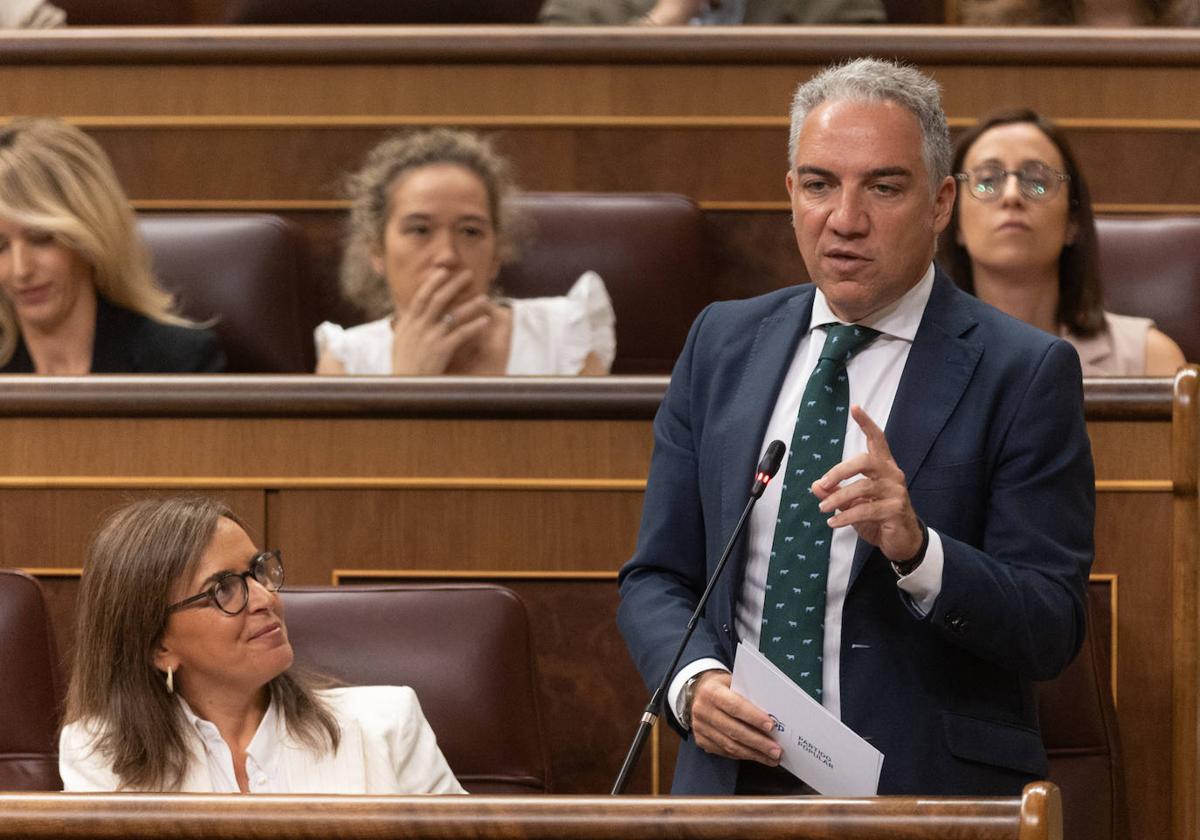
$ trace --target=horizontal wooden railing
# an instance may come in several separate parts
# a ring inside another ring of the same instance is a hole
[[[337,63],[417,63],[436,62],[709,64],[732,63],[776,64],[825,63],[831,55],[878,54],[920,63],[967,63],[975,65],[1093,65],[1098,63],[1174,66],[1196,65],[1199,36],[1194,29],[1104,29],[1055,27],[1007,29],[930,26],[894,26],[740,27],[736,29],[494,26],[289,26],[86,28],[40,31],[9,30],[0,37],[0,64],[68,64]]]
[[[0,417],[282,417],[418,417],[503,418],[652,419],[670,381],[667,376],[555,377],[318,377],[309,375],[167,376],[101,376],[76,377],[0,376]],[[1171,400],[1164,378],[1130,378],[1118,379],[1085,379],[1086,409],[1088,420],[1170,420]]]
[[[1020,798],[884,797],[869,799],[800,798],[796,799],[726,798],[721,799],[558,797],[414,797],[250,796],[110,794],[0,794],[0,838],[99,840],[103,838],[253,838],[260,840],[307,837],[383,840],[646,840],[686,837],[695,840],[968,840],[1062,840],[1059,790],[1048,782],[1029,784]]]

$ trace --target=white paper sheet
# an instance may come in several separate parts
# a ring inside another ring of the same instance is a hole
[[[845,796],[872,796],[876,794],[884,756],[801,689],[758,650],[739,643],[730,687],[775,718],[776,726],[771,736],[782,748],[781,766],[824,795]]]

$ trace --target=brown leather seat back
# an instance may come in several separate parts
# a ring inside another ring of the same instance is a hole
[[[306,284],[304,239],[296,225],[270,214],[220,214],[176,213],[139,216],[139,228],[153,256],[156,272],[163,286],[177,295],[184,315],[201,322],[216,318],[213,326],[227,354],[229,372],[311,372],[315,365],[312,331],[315,324],[311,310],[314,293]]]
[[[1117,313],[1154,318],[1158,327],[1178,343],[1189,361],[1200,361],[1200,217],[1177,217],[1148,218],[1108,218],[1096,219],[1106,308]]]
[[[67,13],[67,25],[74,27],[81,26],[175,25],[195,24],[192,7],[194,0],[121,0],[117,3],[110,0],[53,0],[53,4]]]
[[[463,786],[473,793],[541,793],[550,789],[537,708],[535,675],[526,608],[513,591],[494,585],[413,585],[287,588],[282,595],[289,636],[296,653],[296,663],[351,684],[411,685],[447,759]]]
[[[226,22],[238,24],[477,24],[499,23],[510,24],[534,23],[542,0],[350,0],[346,2],[331,2],[327,0],[231,0]]]
[[[946,22],[946,14],[947,4],[942,0],[883,0],[887,22],[891,24],[942,24]]]
[[[532,242],[523,247],[519,261],[503,268],[498,283],[504,293],[516,298],[564,294],[581,273],[590,269],[600,273],[612,299],[616,316],[617,352],[613,373],[670,373],[692,322],[710,298],[709,262],[705,257],[703,222],[698,206],[683,195],[661,194],[526,193],[515,204],[531,218],[534,228]]]
[[[1109,648],[1112,632],[1110,613],[1105,590],[1089,590],[1090,602],[1088,635],[1077,658],[1057,679],[1038,685],[1039,717],[1050,766],[1049,779],[1061,787],[1064,819],[1064,837],[1092,840],[1130,840],[1131,833],[1121,757],[1120,742],[1110,684],[1111,658]]]
[[[40,585],[29,575],[13,570],[0,570],[0,727],[0,791],[45,791],[62,789],[57,763],[57,741],[62,688],[53,633]]]

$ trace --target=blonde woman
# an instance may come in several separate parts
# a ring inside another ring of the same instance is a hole
[[[503,259],[514,250],[509,202],[514,190],[506,161],[477,135],[439,128],[388,139],[370,152],[364,166],[347,181],[352,205],[348,244],[341,268],[344,295],[376,320],[347,329],[327,322],[317,328],[318,373],[421,375],[454,374],[501,375],[567,375],[608,373],[615,354],[614,314],[604,283],[595,272],[584,272],[565,296],[515,300],[497,294],[494,285]]]
[[[77,641],[60,748],[60,774],[67,791],[176,791],[189,792],[399,794],[464,792],[446,763],[412,689],[394,686],[326,687],[290,669],[293,659],[279,591],[285,573],[279,552],[259,551],[234,513],[215,500],[186,498],[139,501],[117,512],[97,534],[84,567],[79,599]]]
[[[211,372],[224,370],[225,357],[211,332],[195,327],[175,313],[172,297],[155,283],[146,249],[138,236],[134,216],[108,159],[98,145],[79,130],[55,119],[23,119],[0,128],[0,372],[49,374]]]

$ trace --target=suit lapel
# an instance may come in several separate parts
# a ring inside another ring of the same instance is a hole
[[[741,374],[739,383],[729,408],[730,424],[722,454],[721,534],[731,534],[746,504],[765,429],[773,412],[780,387],[791,363],[800,339],[807,330],[811,317],[815,287],[805,284],[773,314],[761,321]],[[730,582],[740,580],[746,542],[742,539],[733,559],[738,571],[734,576],[724,575]]]
[[[892,454],[910,486],[932,447],[961,399],[984,349],[964,335],[976,322],[965,303],[968,299],[939,271],[901,378],[885,432]],[[851,587],[874,547],[860,539],[857,544],[850,577]]]

